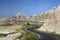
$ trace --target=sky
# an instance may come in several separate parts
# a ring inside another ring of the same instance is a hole
[[[0,0],[0,17],[11,16],[16,15],[18,13],[31,16],[31,15],[36,14],[41,14],[39,13],[43,12],[47,10],[50,10],[54,7],[58,7],[56,6],[60,5],[60,0]]]

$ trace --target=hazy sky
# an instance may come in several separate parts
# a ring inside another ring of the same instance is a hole
[[[39,14],[44,11],[49,10],[56,6],[60,5],[60,0],[0,0],[0,17],[9,16],[17,14],[19,12],[22,14],[28,15],[32,15],[37,13],[38,14]]]

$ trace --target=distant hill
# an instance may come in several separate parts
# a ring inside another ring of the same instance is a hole
[[[40,28],[39,29],[39,30],[46,31],[51,31],[49,32],[55,31],[55,32],[60,34],[60,6],[59,6],[55,8],[41,13],[42,14],[37,15],[39,14],[35,14],[31,16],[30,16],[19,14],[17,14],[14,16],[7,17],[0,19],[0,22],[3,22],[8,23],[6,22],[11,23],[16,23],[16,21],[27,21],[27,22],[31,21],[35,22],[46,21],[44,22],[45,24]]]

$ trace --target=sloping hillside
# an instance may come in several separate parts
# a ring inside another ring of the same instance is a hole
[[[38,29],[38,30],[50,32],[55,32],[56,34],[60,34],[60,6],[58,6],[58,7],[48,11],[44,13],[43,12],[44,17],[43,21],[44,19],[46,21],[42,27]]]

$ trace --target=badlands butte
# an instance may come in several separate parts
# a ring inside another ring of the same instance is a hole
[[[47,32],[45,31],[50,32],[55,32],[56,34],[60,34],[60,6],[57,7],[52,9],[41,13],[39,15],[37,14],[31,15],[33,16],[28,16],[20,14],[19,13],[14,16],[1,18],[0,21],[1,22],[3,22],[7,23],[7,22],[11,24],[15,24],[17,20],[18,21],[22,21],[33,22],[40,22],[38,23],[43,22],[45,23],[41,26],[41,27],[36,30],[41,31]],[[1,26],[2,23],[0,23]]]

